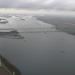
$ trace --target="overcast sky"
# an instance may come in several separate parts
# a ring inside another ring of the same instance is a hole
[[[19,8],[32,9],[51,9],[54,10],[52,9],[57,10],[74,10],[75,8],[75,0],[0,0],[0,7],[3,8]]]

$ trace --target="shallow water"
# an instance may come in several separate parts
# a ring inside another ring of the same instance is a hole
[[[8,35],[6,36],[8,37],[0,37],[0,54],[1,54],[5,57],[21,71],[22,75],[74,75],[75,73],[75,36],[70,35],[64,32],[56,31],[51,31],[53,30],[49,31],[50,30],[46,31],[31,31],[27,30],[27,33],[24,28],[18,31],[20,31],[22,30],[24,32],[19,32],[19,35],[25,38],[21,39],[14,38],[17,37],[13,35],[14,39],[9,37],[13,37]]]

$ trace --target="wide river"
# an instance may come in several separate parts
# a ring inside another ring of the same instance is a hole
[[[42,31],[38,32],[40,31],[26,32],[26,31],[24,32],[25,29],[24,28],[22,29],[21,27],[21,30],[23,30],[23,32],[19,32],[22,37],[23,35],[24,39],[14,39],[10,38],[9,34],[7,39],[7,37],[2,38],[4,37],[1,37],[0,40],[0,54],[1,54],[5,57],[21,71],[22,75],[75,75],[75,36],[71,35],[68,34],[64,32],[54,31],[45,31],[47,32]]]

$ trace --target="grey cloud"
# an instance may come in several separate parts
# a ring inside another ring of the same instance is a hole
[[[0,8],[10,8],[16,1],[17,0],[0,0]]]
[[[21,8],[34,9],[51,9],[54,10],[52,9],[57,10],[75,10],[75,0],[0,0],[0,7],[3,8]]]

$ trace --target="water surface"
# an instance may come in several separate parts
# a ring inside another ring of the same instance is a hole
[[[70,35],[64,32],[54,31],[44,31],[46,32],[42,31],[38,32],[37,30],[37,32],[33,31],[34,32],[28,32],[24,31],[25,29],[23,28],[23,32],[19,32],[22,37],[23,35],[24,39],[18,39],[6,38],[0,37],[0,53],[5,57],[21,71],[22,75],[74,75],[75,73],[75,36]],[[8,37],[10,37],[9,34]]]

